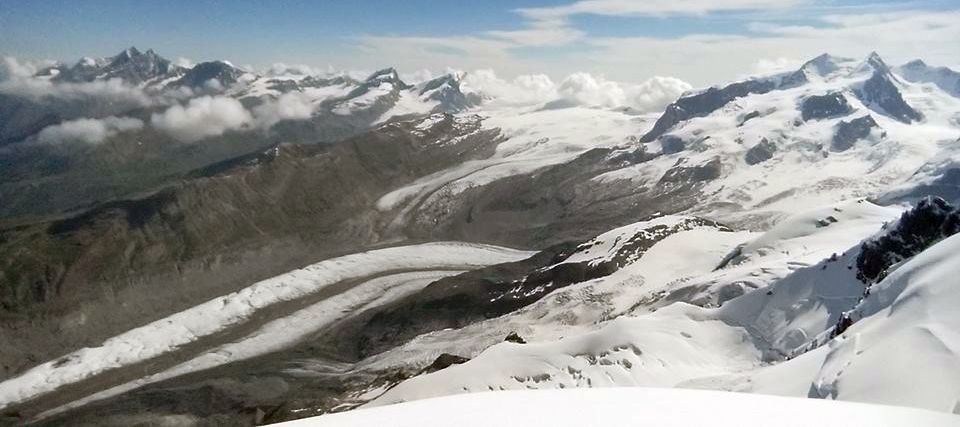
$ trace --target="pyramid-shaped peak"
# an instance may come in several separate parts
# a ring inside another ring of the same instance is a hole
[[[113,57],[115,61],[118,60],[127,60],[135,58],[141,56],[142,54],[135,46],[131,46]]]
[[[886,63],[877,52],[874,51],[869,54],[864,63],[864,66],[871,68],[875,71],[882,73],[889,73],[890,70],[888,65]]]
[[[110,58],[108,62],[115,65],[120,65],[131,61],[141,63],[146,63],[153,62],[157,63],[162,62],[168,62],[163,58],[161,57],[152,49],[142,52],[135,47],[131,46],[118,54]]]
[[[824,77],[834,73],[842,68],[849,67],[852,60],[848,58],[834,56],[827,53],[824,53],[804,63],[800,70],[805,73]]]

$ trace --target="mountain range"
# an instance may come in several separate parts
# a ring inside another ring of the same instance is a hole
[[[457,72],[409,85],[390,67],[359,80],[345,74],[255,73],[219,60],[180,67],[152,52],[130,48],[113,57],[54,66],[0,85],[0,162],[3,166],[0,274],[0,409],[11,422],[128,424],[170,422],[258,424],[465,392],[635,385],[721,390],[877,403],[957,413],[960,390],[956,305],[960,295],[953,283],[960,226],[960,73],[918,61],[891,67],[875,52],[860,60],[821,54],[794,70],[688,91],[656,113],[552,101],[523,105],[501,102]],[[103,125],[102,140],[82,142],[76,121]]]

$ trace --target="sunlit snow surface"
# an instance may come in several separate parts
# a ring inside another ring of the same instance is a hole
[[[736,265],[704,274],[726,284],[738,280],[765,281],[764,287],[713,309],[674,303],[651,313],[619,317],[587,328],[561,327],[550,317],[539,327],[535,306],[549,303],[552,296],[512,315],[486,322],[493,327],[508,321],[522,330],[529,344],[499,343],[479,353],[470,362],[403,382],[367,406],[375,406],[443,395],[494,390],[541,389],[627,385],[707,388],[912,406],[955,413],[960,392],[960,338],[956,331],[960,321],[955,308],[960,302],[960,287],[955,286],[960,269],[955,257],[960,251],[960,236],[950,237],[907,262],[873,288],[873,293],[859,306],[865,317],[828,345],[786,361],[785,354],[835,325],[841,312],[857,305],[864,288],[850,268],[855,251],[808,265],[794,265],[780,256],[786,251],[823,245],[851,247],[887,220],[895,219],[898,210],[862,204],[836,206],[844,218],[824,228],[811,221],[823,209],[801,214],[743,247],[748,254]],[[637,299],[641,291],[622,278],[607,290]],[[459,331],[443,332],[446,340],[463,339],[486,326],[480,323]],[[574,293],[589,282],[558,291]],[[577,318],[578,323],[592,324],[589,318]],[[615,281],[614,275],[594,282]],[[709,241],[701,235],[696,240],[708,245]]]
[[[328,415],[278,424],[285,427],[382,426],[410,427],[432,425],[483,426],[634,426],[682,427],[697,426],[762,427],[772,426],[799,427],[819,426],[826,427],[873,426],[906,427],[923,426],[936,427],[957,426],[959,417],[919,409],[745,394],[689,390],[630,387],[622,388],[539,391],[517,391],[434,398],[388,406]]]

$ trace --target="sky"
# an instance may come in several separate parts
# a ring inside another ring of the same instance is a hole
[[[919,57],[931,64],[960,67],[960,0],[504,0],[458,1],[447,0],[227,1],[176,0],[154,1],[87,0],[83,1],[0,0],[0,54],[33,60],[51,59],[72,62],[84,56],[111,56],[128,47],[151,48],[166,58],[195,61],[221,59],[262,69],[278,63],[307,65],[318,69],[371,70],[393,65],[402,72],[491,69],[506,79],[525,74],[545,74],[556,80],[575,72],[585,72],[618,81],[641,82],[653,76],[674,76],[698,86],[732,80],[746,75],[789,69],[823,52],[859,58],[877,50],[890,63],[901,63]]]

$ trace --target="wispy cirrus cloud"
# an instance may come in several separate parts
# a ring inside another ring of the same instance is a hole
[[[914,3],[840,4],[801,0],[657,1],[646,2],[597,0],[576,2],[560,6],[517,10],[527,19],[525,28],[451,37],[369,37],[359,39],[364,49],[380,58],[399,58],[400,65],[438,69],[448,66],[466,69],[493,68],[505,75],[545,73],[554,79],[579,71],[585,71],[620,81],[638,82],[655,75],[674,76],[698,85],[713,84],[741,77],[746,71],[773,72],[825,52],[858,58],[876,50],[892,63],[904,62],[920,57],[933,65],[960,66],[960,51],[956,47],[956,40],[960,39],[960,6],[952,8],[925,9]],[[648,19],[652,16],[692,16],[683,32],[669,35],[596,34],[574,18],[579,15],[627,16]],[[723,19],[729,31],[717,32],[708,24],[712,19]],[[537,58],[530,58],[528,47],[537,48]]]
[[[635,16],[702,15],[713,12],[766,10],[767,9],[783,9],[808,3],[808,0],[647,0],[643,1],[631,0],[582,0],[567,5],[517,9],[517,12],[531,19],[541,21],[555,21],[565,19],[575,15]]]

